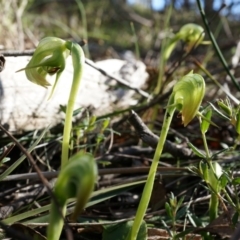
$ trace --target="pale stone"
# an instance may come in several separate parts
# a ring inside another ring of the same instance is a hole
[[[1,79],[0,84],[0,114],[2,124],[9,124],[9,131],[27,131],[37,129],[43,129],[49,125],[53,126],[62,121],[65,115],[59,111],[60,104],[66,106],[72,82],[72,73],[73,71],[70,56],[67,61],[68,63],[59,81],[56,91],[50,100],[48,100],[49,93],[51,89],[46,89],[27,80],[24,71],[16,73],[16,71],[26,66],[31,57],[6,57],[5,69],[0,74]],[[94,111],[94,115],[98,116],[104,114],[109,113],[114,110],[136,104],[138,103],[134,98],[134,91],[125,89],[127,87],[112,87],[112,85],[116,85],[116,81],[104,76],[100,72],[85,64],[84,73],[75,107],[75,109],[82,107],[93,107]],[[145,70],[145,66],[141,61],[129,62],[117,59],[110,59],[97,62],[96,65],[105,71],[118,77],[121,77],[129,82],[133,86],[140,89],[144,84],[148,76]]]

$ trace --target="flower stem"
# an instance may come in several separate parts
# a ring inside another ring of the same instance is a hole
[[[174,113],[176,108],[174,107],[167,107],[165,114],[162,128],[159,140],[154,156],[152,163],[144,189],[142,195],[137,211],[136,215],[131,231],[130,231],[127,239],[130,240],[134,240],[136,239],[142,222],[148,206],[150,200],[153,187],[156,173],[158,165],[162,152],[167,135],[172,119]],[[171,96],[169,101],[170,102],[171,100]]]
[[[211,195],[209,206],[209,210],[210,222],[211,222],[215,219],[216,219],[218,215],[218,211],[219,201],[218,197],[216,193],[212,192]]]
[[[218,196],[216,192],[212,191],[211,194],[211,196],[209,204],[209,211],[210,221],[212,221],[216,218],[218,214],[218,210],[219,202]],[[215,175],[216,179],[217,178],[216,173],[212,164],[212,162],[209,150],[208,148],[206,136],[204,132],[202,130],[202,137],[206,154],[206,159],[209,166],[211,170]],[[200,123],[201,125],[201,121],[200,119]]]
[[[67,210],[66,204],[61,202],[59,205],[59,206],[55,204],[57,203],[51,204],[49,222],[49,226],[47,230],[47,239],[50,240],[59,240],[60,238],[60,237],[64,223],[63,215],[64,217],[66,214],[66,208]],[[52,214],[53,213],[55,214]]]
[[[73,80],[68,102],[66,112],[66,116],[64,126],[62,145],[61,167],[62,169],[64,168],[68,161],[69,155],[69,144],[72,125],[72,117],[74,109],[74,105],[78,92],[81,80],[83,69],[85,59],[84,54],[82,49],[79,45],[75,43],[67,42],[67,48],[71,51],[73,67]]]

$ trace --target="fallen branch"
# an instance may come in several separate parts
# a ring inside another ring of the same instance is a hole
[[[132,110],[128,120],[135,129],[137,132],[141,140],[153,148],[156,148],[159,138],[159,137],[152,133],[142,120],[137,114],[137,113]],[[190,149],[181,147],[167,140],[165,143],[163,151],[169,153],[173,156],[179,158],[188,158],[192,157],[192,152]]]

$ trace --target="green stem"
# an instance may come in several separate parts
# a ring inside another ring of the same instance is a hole
[[[97,176],[97,168],[94,157],[90,154],[87,153],[83,154],[80,152],[71,157],[64,169],[62,169],[55,184],[54,188],[54,192],[55,200],[52,200],[51,204],[49,221],[49,225],[47,231],[47,240],[58,240],[61,234],[64,222],[64,218],[66,214],[67,205],[68,199],[72,198],[76,198],[75,207],[71,217],[71,220],[75,221],[83,209],[87,202],[94,188],[95,181]]]
[[[240,135],[238,135],[235,141],[235,143],[233,147],[234,151],[239,144],[240,140]]]
[[[219,201],[218,197],[216,193],[212,192],[211,195],[209,210],[210,220],[210,222],[217,218],[218,214],[218,211]]]
[[[63,215],[64,216],[65,216],[67,207],[65,203],[61,203],[58,207],[55,202],[54,204],[51,204],[50,213],[54,213],[55,214],[50,214],[49,222],[49,226],[52,226],[47,228],[47,239],[50,240],[59,240],[60,238],[60,237],[64,223]],[[63,214],[60,214],[60,210],[61,212]]]
[[[172,119],[174,113],[176,108],[174,107],[167,107],[160,136],[156,150],[154,156],[152,163],[144,189],[142,195],[137,211],[136,215],[131,231],[130,231],[127,239],[134,240],[136,239],[142,222],[148,206],[150,200],[154,182],[157,169],[158,165],[162,152],[167,135]],[[169,102],[170,103],[172,99],[171,100],[171,96]]]
[[[69,147],[70,137],[72,125],[72,117],[74,109],[74,105],[78,92],[81,80],[83,70],[84,62],[85,59],[84,54],[81,48],[78,44],[69,42],[67,42],[67,48],[71,51],[73,67],[73,80],[68,102],[66,112],[66,116],[64,126],[62,145],[61,167],[63,169],[67,163],[68,162],[69,154]]]
[[[217,218],[218,212],[219,200],[217,195],[218,194],[213,191],[211,192],[211,196],[209,204],[209,211],[210,221],[212,221]],[[202,137],[206,154],[206,159],[209,165],[209,166],[214,174],[216,175],[212,163],[208,147],[205,133],[202,130]],[[216,177],[217,179],[217,176]]]
[[[239,205],[240,206],[238,197],[236,197],[236,204],[234,203],[232,199],[227,192],[226,189],[221,190],[225,193],[224,194],[228,201],[228,205],[229,204],[235,208],[236,208],[237,205],[238,207],[239,209]],[[236,189],[235,188],[235,184],[234,187],[235,191]]]

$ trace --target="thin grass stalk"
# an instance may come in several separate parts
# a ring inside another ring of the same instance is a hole
[[[223,55],[222,54],[221,50],[220,50],[215,38],[212,32],[209,27],[209,23],[207,19],[203,8],[200,0],[197,0],[197,4],[202,18],[204,24],[207,32],[208,32],[209,37],[212,43],[217,55],[225,70],[231,79],[237,90],[240,91],[240,86],[237,82],[235,78],[228,67],[227,63]]]
[[[86,13],[83,3],[82,4],[81,0],[75,0],[78,6],[81,16],[83,28],[83,36],[84,40],[88,41],[88,37],[87,24],[87,20]],[[88,45],[84,47],[85,49],[87,59],[88,58],[90,58],[90,54]]]
[[[165,37],[162,41],[161,46],[161,52],[159,60],[159,73],[156,87],[155,88],[154,92],[156,95],[160,93],[162,86],[163,79],[164,73],[165,72],[164,69],[166,62],[164,57],[165,53],[164,54],[165,49],[168,44],[168,41]],[[170,5],[166,14],[166,19],[164,23],[164,28],[165,30],[168,29],[170,21],[170,18],[172,14],[172,5]]]
[[[135,29],[134,24],[132,21],[130,24],[131,28],[134,38],[135,52],[137,59],[140,59],[140,53],[138,41],[137,35]]]

